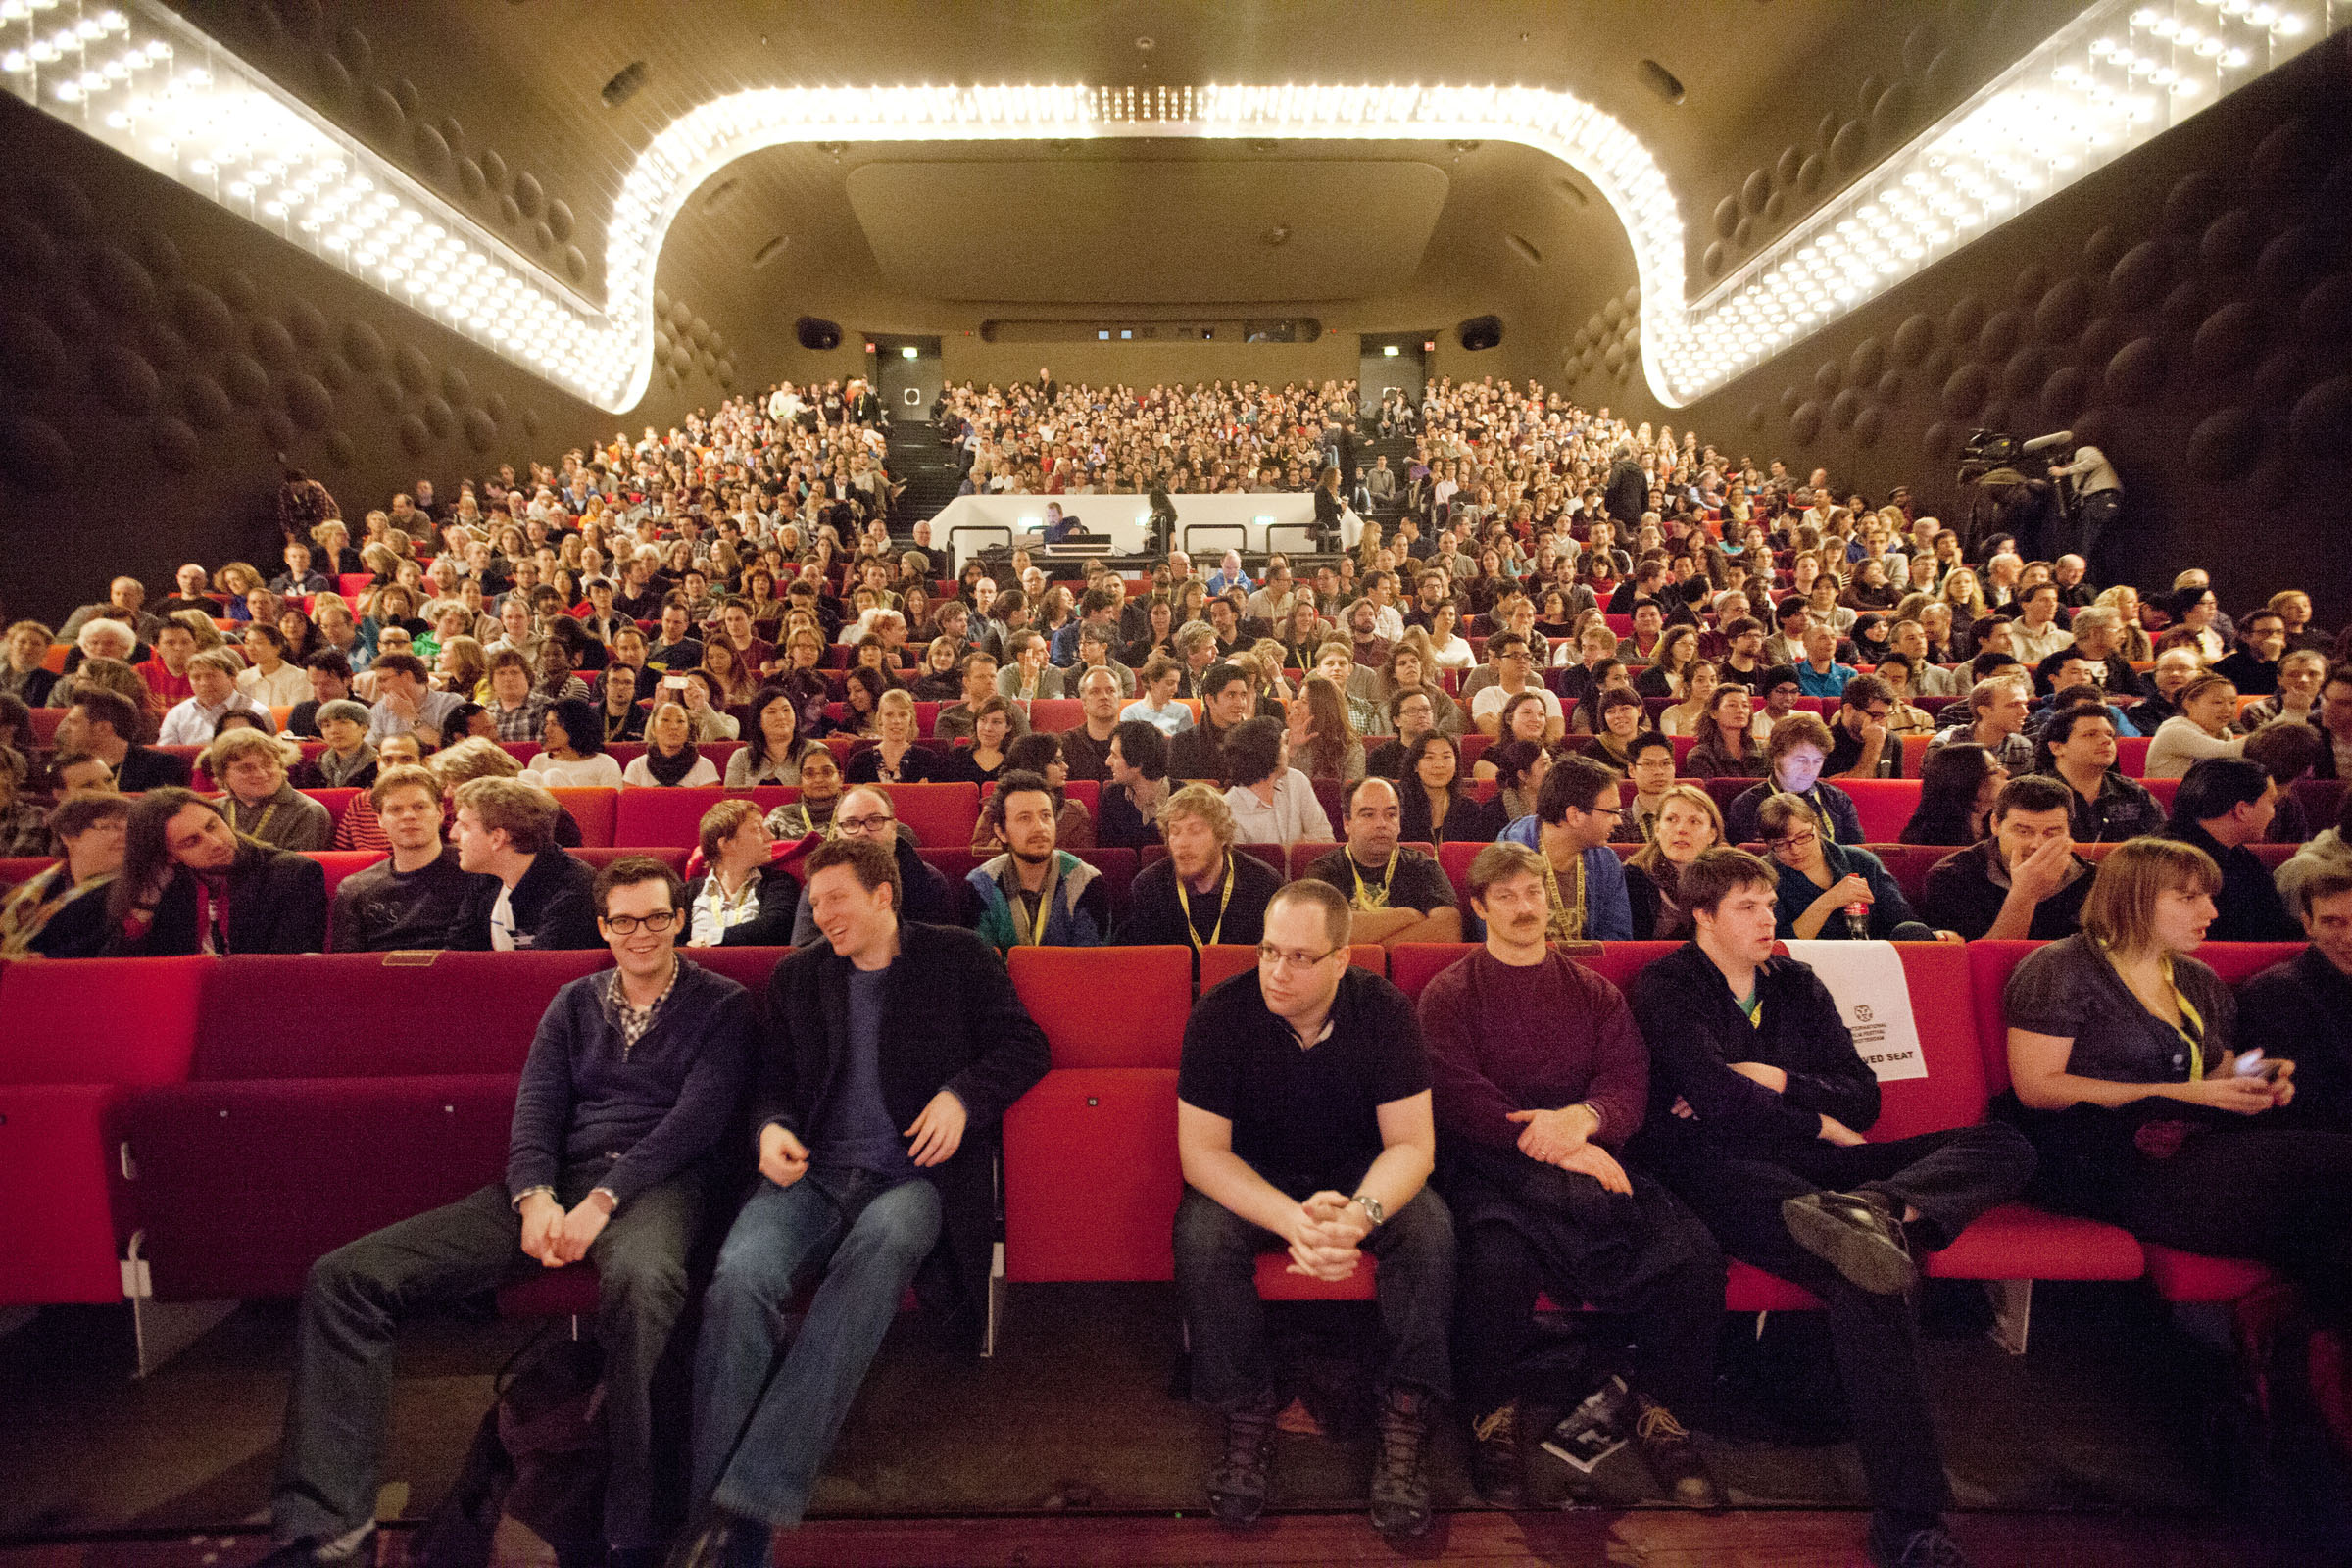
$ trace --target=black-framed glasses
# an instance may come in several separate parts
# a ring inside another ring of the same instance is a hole
[[[1260,964],[1277,964],[1293,973],[1310,972],[1314,966],[1346,949],[1336,947],[1314,955],[1284,950],[1270,943],[1261,943],[1256,950]]]
[[[645,916],[618,915],[605,917],[604,923],[612,932],[625,937],[636,933],[640,928],[658,934],[668,930],[681,919],[680,912],[673,910],[665,910]]]

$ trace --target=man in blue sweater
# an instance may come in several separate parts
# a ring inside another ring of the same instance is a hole
[[[1546,885],[1552,911],[1546,934],[1552,941],[1626,941],[1635,936],[1622,861],[1608,843],[1624,813],[1621,783],[1616,773],[1590,758],[1562,756],[1545,775],[1539,790],[1536,812],[1508,824],[1498,838],[1539,850],[1547,863]]]
[[[622,857],[595,878],[597,923],[617,966],[565,984],[543,1016],[520,1078],[505,1181],[340,1248],[313,1265],[302,1303],[295,1374],[271,1508],[280,1547],[265,1563],[288,1565],[353,1561],[372,1532],[395,1331],[405,1317],[586,1258],[598,1271],[607,1424],[611,1450],[605,1527],[612,1563],[658,1562],[669,1529],[658,1519],[653,1487],[651,1386],[687,1298],[686,1255],[704,1220],[706,1162],[729,1128],[751,1059],[755,1008],[743,986],[676,956],[686,919],[682,883],[673,868],[649,857]]]

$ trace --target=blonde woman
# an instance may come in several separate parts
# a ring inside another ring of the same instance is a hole
[[[2096,605],[2115,610],[2121,617],[2119,655],[2128,662],[2146,662],[2155,659],[2152,642],[2140,619],[2140,601],[2137,589],[2129,585],[2117,585],[2101,592],[2094,601]]]

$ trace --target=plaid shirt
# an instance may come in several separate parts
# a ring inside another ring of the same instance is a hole
[[[673,957],[672,972],[662,991],[654,1001],[640,1008],[629,1004],[622,976],[617,967],[613,972],[606,994],[606,1011],[622,1036],[624,1054],[650,1030],[659,1012],[674,989],[683,962]]]
[[[517,707],[511,710],[497,703],[491,705],[498,740],[502,742],[536,743],[541,739],[542,721],[550,706],[548,699],[533,694]]]

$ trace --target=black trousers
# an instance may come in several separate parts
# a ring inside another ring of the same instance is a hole
[[[2127,1226],[2142,1240],[2212,1255],[2260,1259],[2281,1270],[2302,1287],[2315,1309],[2340,1325],[2352,1325],[2352,1134],[2249,1125],[2201,1129],[2170,1158],[2143,1160]]]
[[[1280,1239],[1187,1186],[1173,1226],[1176,1284],[1192,1350],[1194,1397],[1202,1404],[1228,1410],[1271,1391],[1273,1383],[1265,1347],[1265,1310],[1253,1282],[1258,1253],[1283,1247]],[[1361,1250],[1379,1262],[1375,1284],[1386,1343],[1379,1387],[1407,1386],[1445,1399],[1452,1393],[1447,1342],[1454,1284],[1454,1234],[1448,1206],[1434,1190],[1427,1187],[1362,1240]]]
[[[1543,1164],[1515,1153],[1449,1168],[1447,1192],[1455,1206],[1459,1251],[1454,1341],[1461,1395],[1474,1415],[1490,1411],[1526,1392],[1520,1380],[1534,1344],[1533,1311],[1543,1291],[1566,1310],[1584,1302],[1634,1319],[1635,1386],[1686,1420],[1704,1420],[1712,1394],[1715,1330],[1723,1309],[1726,1265],[1720,1249],[1695,1214],[1650,1175],[1629,1168],[1634,1194],[1610,1194],[1592,1177]]]
[[[545,1266],[519,1250],[520,1220],[502,1184],[493,1184],[454,1203],[400,1222],[338,1249],[313,1265],[302,1300],[294,1380],[271,1501],[274,1526],[281,1539],[340,1536],[374,1517],[380,1456],[393,1378],[392,1353],[398,1325],[414,1314],[539,1274]],[[687,1298],[687,1256],[701,1221],[705,1184],[690,1172],[646,1191],[614,1214],[588,1250],[600,1280],[599,1337],[605,1352],[606,1410],[612,1460],[606,1502],[607,1544],[616,1547],[659,1546],[668,1532],[655,1514],[652,1388]],[[581,1200],[610,1166],[564,1172],[557,1195],[567,1208]]]
[[[1915,1515],[1941,1514],[1951,1503],[1924,1378],[1915,1311],[1908,1298],[1863,1292],[1793,1241],[1781,1214],[1785,1200],[1820,1191],[1876,1190],[1899,1207],[1916,1207],[1922,1220],[1910,1229],[1916,1245],[1939,1249],[1982,1212],[2019,1196],[2032,1176],[2035,1154],[2023,1135],[2004,1125],[1990,1124],[1847,1148],[1822,1142],[1748,1152],[1684,1136],[1654,1147],[1651,1159],[1661,1178],[1696,1212],[1727,1253],[1802,1287],[1821,1298],[1827,1308],[1838,1373],[1854,1412],[1855,1435],[1873,1506],[1882,1511]]]

